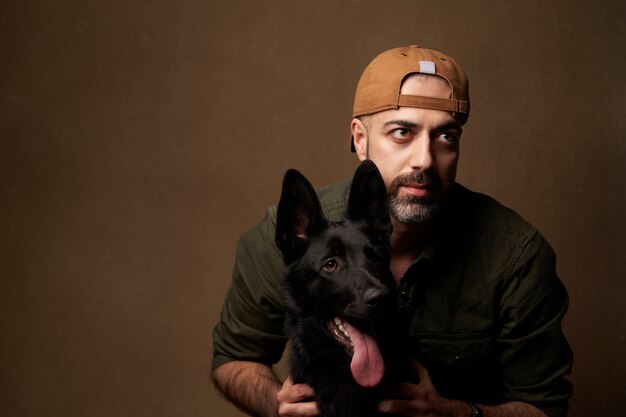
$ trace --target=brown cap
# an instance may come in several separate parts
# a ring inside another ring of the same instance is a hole
[[[360,78],[356,91],[353,112],[353,117],[361,116],[401,107],[415,107],[449,111],[464,124],[469,114],[469,101],[468,80],[462,68],[450,57],[440,52],[411,45],[412,46],[395,48],[384,52],[377,56],[367,67]],[[415,73],[431,74],[444,78],[451,87],[451,93],[449,99],[406,95],[400,94],[402,82],[409,75]]]

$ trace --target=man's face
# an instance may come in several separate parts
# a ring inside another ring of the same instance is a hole
[[[450,112],[422,108],[402,107],[397,110],[384,111],[366,117],[363,122],[353,118],[352,127],[355,147],[360,160],[371,159],[378,166],[389,192],[391,216],[403,223],[416,224],[431,220],[443,203],[455,179],[459,152],[459,142],[462,130]],[[402,94],[444,98],[449,98],[450,88],[444,80],[431,76],[416,75],[410,77],[404,82],[401,90]]]

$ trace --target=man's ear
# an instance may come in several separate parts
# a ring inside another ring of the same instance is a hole
[[[354,146],[358,157],[360,161],[367,159],[367,131],[361,120],[354,118],[351,123],[351,130],[353,141]]]

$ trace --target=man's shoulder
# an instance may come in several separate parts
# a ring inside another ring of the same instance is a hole
[[[331,183],[316,190],[324,215],[331,221],[336,221],[340,220],[344,213],[348,198],[351,182],[351,178],[348,178]],[[277,205],[273,205],[268,210],[266,217],[264,221],[275,228],[277,209]]]
[[[521,246],[538,234],[537,229],[511,208],[507,207],[489,195],[471,190],[459,184],[455,184],[453,195],[455,209],[457,214],[456,218],[461,218],[463,222],[471,225],[475,230],[480,230],[481,234],[494,235],[499,237],[513,244]]]
[[[348,199],[352,178],[347,178],[330,184],[318,189],[317,192],[323,212],[328,219],[332,221],[338,221],[343,217]]]
[[[479,260],[478,264],[472,261],[472,269],[482,271],[474,276],[494,277],[493,282],[507,282],[523,266],[532,263],[537,270],[548,271],[553,269],[555,258],[554,251],[538,230],[512,209],[507,207],[488,195],[472,191],[456,184],[452,194],[454,201],[451,207],[454,214],[448,223],[447,231],[449,239],[446,244],[450,254],[459,253],[468,260]],[[528,274],[527,280],[541,279],[542,274]]]

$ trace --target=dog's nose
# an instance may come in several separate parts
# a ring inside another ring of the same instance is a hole
[[[378,306],[384,303],[386,298],[388,294],[388,290],[380,288],[370,288],[365,291],[364,296],[364,300],[368,306],[373,307]]]

